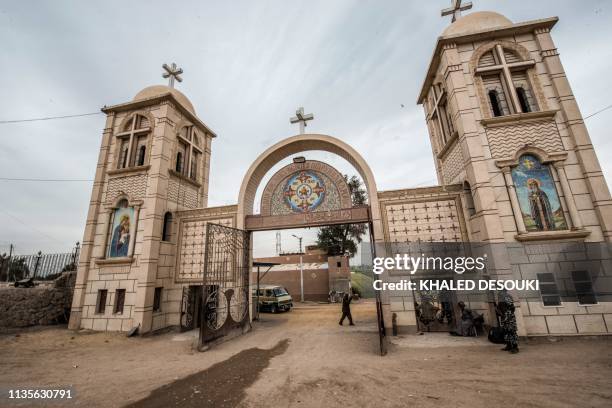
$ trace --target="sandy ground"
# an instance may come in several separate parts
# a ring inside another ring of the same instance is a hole
[[[136,407],[198,406],[229,407],[320,407],[324,406],[427,407],[612,407],[612,338],[566,338],[556,341],[541,339],[521,343],[521,353],[512,355],[481,339],[458,338],[439,333],[394,338],[387,357],[378,356],[374,303],[366,302],[352,306],[357,326],[338,326],[340,305],[314,305],[299,307],[290,312],[276,315],[262,314],[262,321],[255,324],[252,332],[202,353],[191,350],[195,333],[169,333],[141,338],[127,338],[123,335],[110,333],[75,333],[59,327],[0,335],[0,389],[73,385],[75,399],[61,406],[116,407],[129,405]],[[20,406],[3,398],[0,406]]]

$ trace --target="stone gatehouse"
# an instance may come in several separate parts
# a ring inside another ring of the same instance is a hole
[[[612,238],[612,199],[551,33],[557,17],[517,23],[495,12],[474,12],[450,24],[437,39],[417,103],[423,106],[438,177],[438,186],[380,192],[367,161],[341,137],[304,133],[286,138],[257,156],[245,175],[235,205],[208,207],[210,162],[213,141],[218,136],[200,119],[188,98],[174,87],[155,85],[141,90],[132,101],[103,108],[107,116],[85,230],[70,323],[70,327],[124,332],[138,325],[142,333],[181,324],[187,305],[198,301],[193,288],[203,285],[207,225],[212,223],[251,232],[263,230],[348,223],[368,223],[379,256],[390,244],[437,243],[480,243],[496,245],[487,273],[496,278],[538,278],[547,285],[539,294],[517,300],[519,334],[603,334],[612,330],[612,302],[595,294],[601,285],[610,285],[612,270],[606,249]],[[299,159],[272,176],[262,196],[261,213],[254,214],[256,191],[274,164],[315,149],[330,152],[348,160],[363,181],[368,193],[368,206],[352,207],[346,184],[336,170],[325,163]],[[395,320],[401,332],[417,330],[418,293],[384,292],[380,300],[386,328]],[[490,322],[489,298],[467,299],[473,309],[482,310]],[[390,282],[403,276],[384,273],[382,278]]]

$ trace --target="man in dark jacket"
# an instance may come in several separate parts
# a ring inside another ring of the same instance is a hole
[[[519,352],[518,342],[517,327],[514,302],[512,297],[505,288],[500,294],[496,312],[501,318],[501,326],[504,332],[504,338],[506,346],[503,350],[515,354]]]
[[[342,316],[339,322],[340,325],[343,325],[344,318],[348,318],[350,327],[351,326],[355,326],[353,322],[350,308],[350,304],[352,300],[352,297],[347,293],[345,293],[342,300]]]

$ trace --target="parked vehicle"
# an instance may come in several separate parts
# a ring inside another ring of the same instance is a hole
[[[272,313],[276,313],[282,311],[290,311],[293,306],[293,300],[291,296],[284,287],[276,285],[260,285],[259,292],[259,311],[268,311]],[[257,301],[257,290],[253,289],[253,302]]]

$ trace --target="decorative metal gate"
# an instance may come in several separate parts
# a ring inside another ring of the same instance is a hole
[[[180,323],[181,331],[191,330],[195,327],[194,322],[194,316],[195,312],[191,301],[190,296],[191,291],[189,286],[182,287],[181,313],[180,318]]]
[[[249,288],[250,258],[249,260],[250,234],[245,231],[216,224],[208,223],[206,227],[206,238],[204,264],[204,296],[200,324],[199,349],[226,335],[243,333],[250,329],[249,314],[249,301],[250,297]]]
[[[191,330],[199,326],[199,313],[201,306],[203,294],[202,293],[202,286],[198,285],[184,286],[182,292],[180,323],[181,331]]]
[[[377,321],[379,341],[380,352],[381,356],[385,356],[387,353],[387,342],[385,325],[383,311],[383,306],[380,291],[376,291],[376,303]],[[376,256],[376,246],[373,233],[373,225],[371,221],[368,225],[370,236],[370,240],[371,262]]]
[[[418,326],[420,331],[448,332],[456,329],[456,324],[457,314],[454,306],[457,302],[455,293],[448,290],[413,290],[415,301],[415,310]],[[448,278],[434,279],[437,281],[450,281],[452,278]]]

